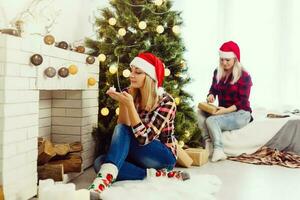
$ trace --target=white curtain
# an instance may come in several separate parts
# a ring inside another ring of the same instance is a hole
[[[223,42],[230,40],[236,41],[239,44],[241,52],[241,62],[252,76],[253,84],[250,100],[253,107],[277,108],[286,109],[300,108],[300,65],[300,58],[299,54],[300,42],[300,1],[296,0],[194,0],[182,1],[178,0],[174,2],[176,7],[183,9],[184,24],[183,35],[188,50],[186,56],[188,63],[190,75],[195,81],[186,88],[193,94],[196,103],[204,100],[209,89],[214,68],[218,66],[218,49]]]

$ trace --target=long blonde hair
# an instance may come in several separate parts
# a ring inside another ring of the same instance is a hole
[[[235,62],[233,66],[232,73],[232,79],[230,83],[233,84],[234,84],[238,81],[242,74],[243,69],[244,69],[240,62],[235,58],[234,57],[235,61]],[[225,77],[225,72],[220,63],[219,66],[217,70],[217,82],[219,83],[220,80]]]
[[[143,87],[139,89],[140,88],[134,88],[130,87],[129,93],[133,96],[134,102],[138,104],[140,108],[147,111],[151,111],[155,108],[158,101],[158,96],[156,93],[156,82],[151,78],[147,75],[146,75]]]

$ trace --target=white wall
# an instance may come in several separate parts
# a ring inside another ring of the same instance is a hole
[[[213,71],[218,64],[218,49],[223,42],[230,40],[236,41],[240,46],[242,63],[252,76],[253,82],[251,97],[251,103],[256,106],[273,107],[288,105],[292,107],[300,107],[300,81],[299,77],[300,67],[297,67],[300,59],[297,55],[300,44],[300,28],[299,24],[300,18],[300,1],[294,0],[192,0],[185,1],[180,0],[175,0],[174,9],[183,11],[184,24],[182,32],[187,49],[186,56],[190,75],[194,81],[186,88],[193,95],[196,103],[204,100],[210,85]],[[108,0],[41,0],[42,5],[52,3],[44,13],[62,10],[52,31],[57,40],[65,40],[71,43],[93,35],[92,24],[93,14],[100,14],[96,9],[108,6]],[[28,5],[31,0],[0,0],[0,28],[11,20]]]
[[[57,15],[56,22],[53,27],[51,34],[55,36],[56,40],[59,41],[64,40],[70,43],[80,40],[82,40],[86,37],[94,35],[92,25],[94,14],[100,13],[96,9],[104,7],[109,4],[107,0],[39,0],[40,3],[35,7],[33,7],[32,11],[35,16],[41,16],[34,19],[28,16],[26,19],[31,24],[30,28],[31,33],[34,30],[40,31],[44,31],[43,26],[39,25],[47,20],[43,15],[48,17],[51,16],[57,12],[60,14]],[[0,28],[9,26],[9,22],[13,20],[33,2],[36,2],[32,0],[0,0]],[[43,8],[43,12],[38,12],[39,8]]]
[[[251,74],[253,81],[253,85],[250,99],[253,106],[259,106],[273,108],[293,108],[300,107],[300,81],[299,77],[300,73],[300,67],[296,65],[300,64],[300,57],[297,55],[300,43],[300,28],[299,23],[300,19],[300,15],[298,11],[300,7],[300,2],[296,0],[230,0],[191,0],[182,2],[181,3],[185,25],[183,33],[188,50],[186,56],[189,62],[190,73],[195,82],[189,88],[195,98],[196,102],[204,100],[210,85],[213,70],[218,64],[218,49],[223,42],[230,40],[234,40],[240,45],[241,53],[241,61],[244,66]]]

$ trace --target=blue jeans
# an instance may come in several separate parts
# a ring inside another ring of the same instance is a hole
[[[199,122],[198,120],[199,125],[204,131],[203,137],[206,139],[209,136],[206,134],[209,134],[213,142],[214,149],[223,149],[222,136],[222,131],[229,131],[237,129],[239,129],[245,126],[250,122],[251,118],[251,113],[247,111],[241,110],[237,111],[226,114],[220,115],[213,115],[206,118],[207,115],[201,111],[198,111],[199,117]]]
[[[112,139],[111,144],[107,155],[102,155],[97,158],[94,162],[94,168],[97,173],[103,163],[111,163],[117,166],[119,173],[118,171],[117,181],[122,180],[140,180],[144,179],[147,175],[146,169],[148,168],[163,169],[161,168],[173,169],[176,162],[176,158],[175,157],[169,148],[158,140],[154,140],[146,145],[140,145],[136,140],[133,134],[131,127],[127,126],[123,124],[119,124],[115,127]]]

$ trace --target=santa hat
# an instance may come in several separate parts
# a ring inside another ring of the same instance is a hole
[[[226,42],[221,46],[219,50],[219,54],[221,58],[234,58],[236,57],[240,63],[240,51],[239,47],[236,43],[232,41],[227,41],[229,42]]]
[[[164,75],[164,63],[158,58],[154,55],[150,53],[146,52],[142,53],[141,53],[131,61],[130,65],[131,67],[134,66],[142,70],[149,76],[157,83],[157,93],[158,95],[162,95],[164,92],[162,85],[163,85]]]

